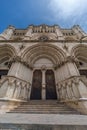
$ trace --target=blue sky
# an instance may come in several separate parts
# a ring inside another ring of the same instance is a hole
[[[28,25],[33,24],[37,25],[41,24],[45,24],[52,25],[57,24],[61,26],[61,27],[68,28],[72,27],[75,23],[75,25],[79,24],[83,29],[84,30],[87,32],[87,0],[0,0],[0,32],[2,32],[8,25],[12,25],[16,27],[17,28],[26,28]]]

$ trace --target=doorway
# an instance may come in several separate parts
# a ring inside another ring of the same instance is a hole
[[[53,100],[57,99],[56,87],[55,82],[55,78],[53,70],[47,70],[45,75],[47,76],[45,76],[46,80],[46,99],[50,99],[48,100],[53,99],[55,99]]]
[[[45,76],[45,96],[46,98],[44,99],[51,100],[56,100],[57,98],[56,88],[55,79],[54,71],[52,69],[48,69],[47,71],[46,69]],[[36,69],[33,73],[33,75],[32,86],[30,99],[33,100],[41,100],[42,98],[42,78],[43,80],[42,76],[42,72],[39,68],[37,71]]]
[[[42,84],[42,74],[41,70],[35,70],[33,73],[33,79],[32,84],[31,95],[30,99],[33,100],[40,100],[41,98]]]

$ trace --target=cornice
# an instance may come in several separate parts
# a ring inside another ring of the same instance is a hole
[[[57,42],[60,43],[58,42],[65,43],[76,43],[74,42],[79,43],[83,43],[87,42],[87,41],[83,41],[79,40],[80,41],[76,40],[48,40],[44,41],[36,40],[22,40],[24,41],[18,40],[19,41],[15,40],[0,40],[0,43],[6,43],[11,42],[9,43],[14,43],[14,42],[16,43],[20,42],[18,43],[22,42],[20,43],[27,42],[25,43],[33,42],[31,43],[36,42],[44,42],[42,43],[50,42],[48,43],[53,42]]]

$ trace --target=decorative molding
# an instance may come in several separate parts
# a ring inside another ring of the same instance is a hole
[[[13,57],[9,60],[9,64],[11,64],[15,62],[20,62],[21,63],[27,67],[31,69],[33,69],[33,66],[28,63],[28,62],[24,60],[19,56],[15,56]]]
[[[61,94],[60,97],[60,101],[66,102],[69,101],[67,102],[71,101],[75,101],[79,100],[80,97],[81,99],[79,92],[79,88],[78,90],[79,83],[80,81],[84,82],[85,85],[87,85],[87,83],[85,81],[85,77],[83,76],[73,76],[69,78],[68,78],[65,80],[61,81],[57,83],[58,85],[58,93]],[[64,99],[61,98],[65,95],[62,94],[65,93],[62,91],[66,90],[66,94],[64,94],[67,95],[68,92],[68,95],[69,96],[65,96]],[[78,96],[75,96],[77,95],[73,92],[76,90],[73,91],[73,89],[77,89],[76,91],[78,92]],[[69,97],[70,93],[69,95],[69,90],[71,94],[72,93],[71,97]],[[73,84],[75,87],[76,88],[73,88]],[[67,90],[68,88],[68,91]]]
[[[7,82],[7,86],[6,87],[8,88],[6,92],[6,93],[7,94],[2,96],[6,98],[4,99],[15,100],[13,99],[24,101],[25,99],[25,102],[28,98],[29,93],[31,85],[30,82],[27,82],[23,80],[13,76],[5,76],[1,79],[0,84],[0,90],[1,88],[4,84],[6,82]],[[25,91],[25,94],[22,94],[21,92],[23,88],[23,91]]]

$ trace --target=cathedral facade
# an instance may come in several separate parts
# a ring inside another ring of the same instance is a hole
[[[4,101],[5,102],[13,102],[13,106],[7,107],[5,108],[7,109],[1,109],[1,113],[2,111],[6,112],[15,107],[14,102],[18,102],[17,103],[16,105],[20,103],[21,102],[29,102],[32,100],[38,100],[42,101],[47,100],[56,100],[59,102],[65,103],[71,107],[85,114],[87,114],[87,34],[81,29],[79,25],[76,25],[68,29],[61,28],[60,26],[56,25],[51,26],[45,25],[41,25],[37,26],[33,25],[31,25],[24,29],[18,29],[12,26],[10,26],[6,29],[0,35],[0,97],[1,107]]]

